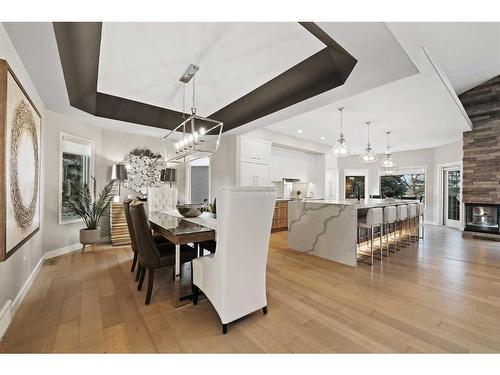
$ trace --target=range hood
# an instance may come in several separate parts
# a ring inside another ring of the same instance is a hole
[[[271,181],[274,183],[280,183],[282,182],[287,183],[300,182],[300,179],[296,178],[283,178],[279,180]]]

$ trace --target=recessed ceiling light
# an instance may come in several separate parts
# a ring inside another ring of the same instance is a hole
[[[298,130],[298,133],[303,133],[303,130]]]
[[[322,135],[321,140],[325,140],[325,137],[323,136]]]

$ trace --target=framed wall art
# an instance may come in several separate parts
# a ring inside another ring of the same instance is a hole
[[[38,231],[40,226],[40,185],[41,163],[41,116],[6,61],[0,59],[0,261],[4,261],[18,249]]]

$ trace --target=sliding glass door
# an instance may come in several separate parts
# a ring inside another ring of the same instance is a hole
[[[461,173],[460,169],[457,165],[456,167],[443,168],[443,225],[457,228],[461,228]]]

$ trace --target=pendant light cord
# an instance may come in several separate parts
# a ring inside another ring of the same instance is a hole
[[[192,106],[191,110],[193,115],[197,114],[196,113],[195,99],[196,91],[196,76],[194,76],[193,79],[192,97]]]
[[[343,133],[343,109],[340,111],[341,115],[341,137]]]
[[[187,84],[183,83],[183,93],[182,110],[182,118],[184,121],[185,117],[185,89],[186,85]]]
[[[340,111],[341,119],[341,127],[340,137],[342,140],[343,136],[343,113],[344,107],[339,107],[338,110]]]
[[[367,136],[368,140],[368,147],[370,147],[370,126],[371,122],[369,121],[365,124],[367,124],[367,132],[368,138]]]

